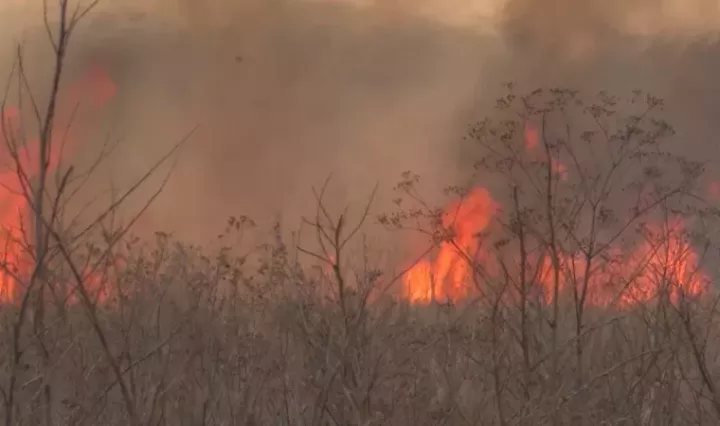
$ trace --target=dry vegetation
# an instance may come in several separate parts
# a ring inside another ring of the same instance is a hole
[[[694,280],[699,271],[675,273],[688,254],[666,249],[679,231],[666,226],[650,236],[648,222],[668,224],[681,215],[704,267],[713,260],[712,222],[717,213],[696,195],[703,166],[671,153],[672,129],[656,116],[662,102],[638,92],[624,101],[603,94],[589,102],[567,90],[537,91],[522,97],[510,94],[500,101],[496,119],[474,125],[467,142],[482,146],[473,184],[490,180],[503,207],[491,229],[479,236],[485,260],[457,245],[468,265],[474,290],[470,298],[414,307],[396,296],[403,279],[373,267],[362,230],[373,218],[368,211],[333,216],[326,208],[322,190],[315,193],[318,209],[309,221],[315,251],[285,240],[278,226],[270,243],[241,256],[233,246],[210,252],[159,233],[151,243],[130,238],[127,227],[114,226],[113,213],[126,197],[120,195],[87,229],[68,226],[62,213],[76,171],[59,169],[51,178],[47,164],[65,48],[83,11],[75,12],[60,0],[60,20],[47,20],[57,56],[53,90],[47,108],[36,108],[40,138],[40,173],[29,177],[17,153],[24,141],[4,135],[33,218],[33,239],[22,244],[33,265],[25,275],[4,263],[5,272],[18,278],[17,303],[4,304],[0,312],[0,411],[5,425],[566,425],[624,425],[717,424],[720,420],[720,350],[714,292],[687,295],[677,277]],[[419,179],[407,172],[399,186],[398,212],[381,216],[379,222],[390,228],[411,228],[428,237],[430,249],[442,243],[454,244],[454,235],[442,226],[441,212],[422,201]],[[593,275],[608,280],[607,269],[612,262],[637,267],[613,278],[619,294],[650,267],[657,292],[630,306],[593,304]],[[664,251],[662,262],[634,264],[610,247],[633,243],[644,237],[656,251]],[[524,124],[538,125],[539,159],[522,154]],[[248,218],[230,219],[224,239],[234,240],[254,225]],[[548,260],[550,279],[539,278],[538,258]],[[539,280],[550,282],[551,299],[537,292]],[[566,164],[567,180],[555,173],[554,162]],[[27,90],[19,54],[17,83]],[[97,294],[97,276],[111,288]],[[454,197],[466,194],[463,188],[451,188]],[[324,266],[309,269],[307,259]],[[488,254],[497,269],[489,271]],[[568,263],[566,253],[578,254]]]

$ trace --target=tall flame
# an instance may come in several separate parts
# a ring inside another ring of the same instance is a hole
[[[698,268],[699,257],[685,237],[683,220],[675,219],[664,226],[656,225],[649,228],[646,239],[629,250],[611,247],[605,252],[611,256],[589,258],[578,253],[558,253],[555,263],[548,254],[530,261],[532,270],[537,271],[533,280],[541,300],[548,304],[553,302],[556,288],[560,295],[573,291],[591,306],[629,308],[666,295],[671,302],[676,303],[684,297],[694,297],[708,292],[709,277]],[[448,206],[442,217],[442,225],[451,231],[452,238],[441,243],[435,259],[422,259],[405,274],[403,281],[403,296],[412,303],[425,304],[432,302],[457,301],[467,298],[474,289],[472,265],[481,265],[490,280],[500,269],[487,250],[483,250],[479,234],[488,228],[497,209],[497,204],[485,188],[477,187],[465,198]],[[535,151],[541,146],[538,128],[528,124],[524,130],[524,144],[529,153]],[[557,159],[551,158],[552,169],[563,179],[567,178],[567,167]]]
[[[478,256],[481,242],[479,234],[489,226],[497,208],[496,203],[485,188],[476,188],[461,200],[454,203],[446,210],[442,217],[442,226],[449,230],[452,238],[440,244],[438,253],[434,262],[424,259],[419,262],[406,273],[405,280],[405,295],[412,302],[424,303],[435,301],[460,300],[468,296],[471,288],[467,281],[469,270],[468,256],[473,257]]]
[[[23,145],[20,137],[21,123],[19,110],[14,107],[9,107],[0,112],[1,121],[0,126],[0,190],[0,303],[11,303],[18,300],[21,282],[29,277],[32,267],[27,245],[31,240],[30,209],[28,204],[29,190],[26,183],[36,177],[40,170],[39,160],[40,150],[39,138],[29,140]],[[69,88],[67,95],[59,100],[52,140],[50,144],[47,172],[51,172],[59,166],[63,155],[73,148],[72,144],[73,112],[81,102],[87,102],[94,108],[100,108],[110,101],[115,95],[117,88],[109,76],[102,67],[96,65],[92,67],[83,80]],[[91,275],[88,279],[88,285],[94,287],[101,285],[98,277]]]

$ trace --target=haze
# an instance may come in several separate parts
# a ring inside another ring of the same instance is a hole
[[[498,0],[278,0],[274,1],[170,0],[112,2],[105,0],[79,28],[69,57],[70,78],[95,62],[105,65],[120,89],[101,126],[126,140],[112,161],[112,175],[122,183],[138,176],[196,123],[200,129],[182,155],[171,184],[142,224],[147,228],[173,230],[195,239],[219,231],[228,215],[246,214],[258,218],[281,216],[292,222],[312,208],[311,188],[333,173],[333,199],[338,203],[361,203],[377,181],[384,197],[401,172],[409,169],[424,176],[430,193],[467,175],[470,167],[462,138],[469,124],[489,113],[502,83],[512,79],[525,88],[561,84],[594,92],[603,89],[620,93],[637,87],[665,97],[683,149],[711,159],[715,151],[715,125],[720,108],[718,99],[720,4],[710,0]],[[14,42],[23,41],[34,64],[34,81],[43,82],[47,44],[40,14],[41,1],[5,1],[0,20],[5,35],[0,60],[3,77],[9,68]]]

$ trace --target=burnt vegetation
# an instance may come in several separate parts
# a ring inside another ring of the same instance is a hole
[[[66,51],[75,27],[92,8],[74,9],[60,0],[57,20],[50,8],[46,21],[56,57],[53,84],[45,106],[32,97],[19,50],[13,74],[17,97],[35,121],[24,130],[38,132],[36,165],[31,167],[21,154],[30,143],[5,114],[2,125],[9,180],[18,182],[29,229],[3,229],[8,254],[2,264],[3,305],[0,311],[0,421],[7,425],[655,425],[717,424],[720,420],[720,346],[713,265],[717,260],[717,209],[707,195],[708,180],[702,163],[673,153],[674,129],[663,117],[663,101],[639,90],[620,97],[604,93],[592,96],[561,88],[520,93],[510,84],[492,116],[471,126],[465,142],[476,155],[475,174],[446,193],[459,209],[475,187],[486,187],[499,208],[462,244],[451,211],[431,204],[422,196],[422,178],[406,171],[396,187],[395,211],[378,214],[373,210],[374,190],[363,208],[334,211],[326,198],[327,183],[313,192],[316,208],[289,239],[280,224],[264,235],[249,217],[231,217],[215,249],[196,247],[159,232],[151,240],[132,237],[131,226],[145,208],[120,223],[117,210],[143,182],[175,157],[185,137],[136,183],[117,195],[92,219],[79,223],[70,216],[73,193],[104,160],[104,152],[87,172],[50,164],[62,132],[55,126]],[[449,283],[432,283],[428,300],[410,303],[408,271],[441,249],[451,250],[465,272],[462,298],[439,288]],[[385,264],[365,235],[375,226],[404,237],[410,231],[422,242],[401,267]],[[248,244],[251,233],[266,236],[264,244]]]

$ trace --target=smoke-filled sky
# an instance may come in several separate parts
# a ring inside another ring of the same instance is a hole
[[[416,171],[439,187],[456,182],[469,172],[461,139],[468,125],[487,114],[504,81],[513,80],[528,90],[541,85],[567,85],[593,92],[602,89],[622,92],[640,87],[666,98],[681,143],[708,159],[715,153],[720,65],[720,4],[715,0],[145,0],[117,2],[104,0],[78,30],[69,58],[69,72],[77,74],[92,63],[104,63],[120,89],[103,123],[126,142],[111,163],[117,179],[136,177],[196,123],[201,127],[183,153],[174,179],[144,226],[167,228],[192,236],[218,231],[231,213],[266,218],[278,212],[288,219],[313,211],[311,189],[333,172],[333,197],[340,202],[360,203],[377,181],[387,191],[404,169]],[[0,24],[5,34],[0,65],[8,69],[12,42],[23,40],[30,50],[45,43],[39,13],[42,0],[6,1]],[[35,48],[36,78],[41,79],[47,66]]]

